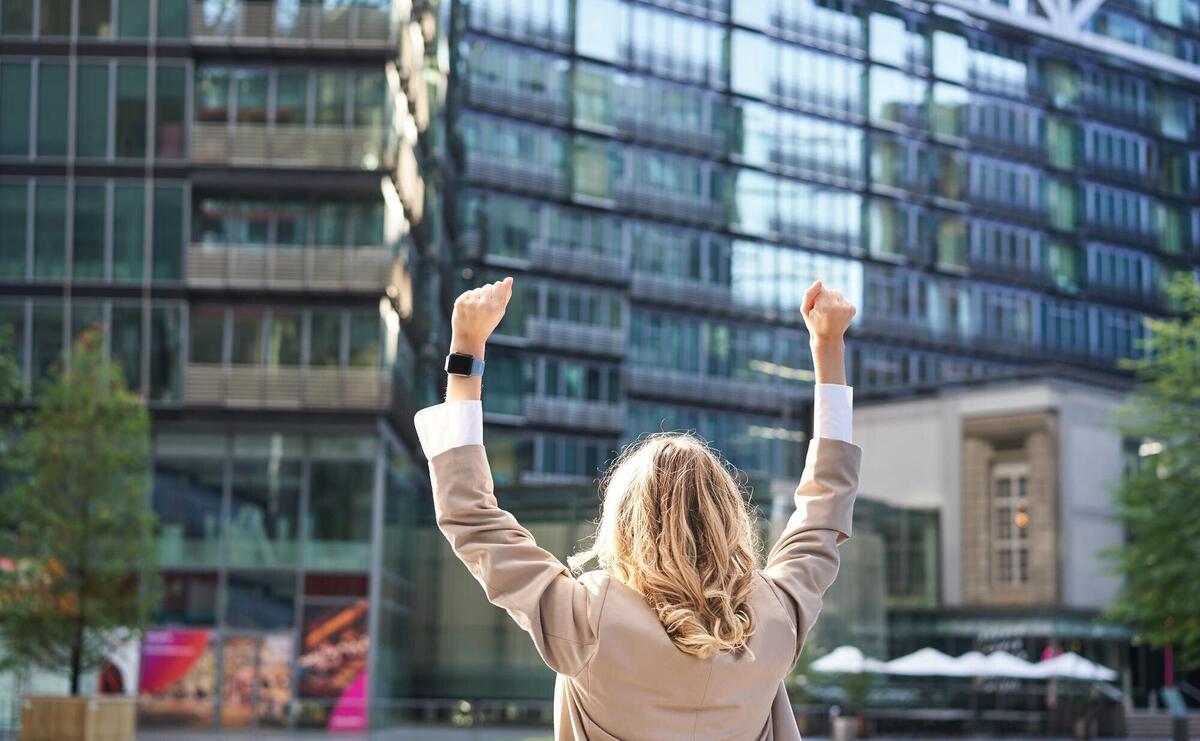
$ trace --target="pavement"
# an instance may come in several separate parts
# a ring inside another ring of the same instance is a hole
[[[245,730],[233,731],[156,731],[138,733],[138,741],[209,741],[247,739],[258,741],[283,741],[293,739],[327,739],[331,741],[552,741],[552,735],[547,728],[450,728],[442,726],[406,726],[387,730],[360,734],[344,734],[304,731]],[[1045,736],[1025,737],[1006,735],[1002,737],[969,736],[919,737],[872,736],[869,741],[913,741],[918,738],[922,741],[1007,741],[1070,741]],[[822,737],[806,737],[806,741],[830,741]],[[1127,739],[1105,739],[1102,741],[1131,741]]]

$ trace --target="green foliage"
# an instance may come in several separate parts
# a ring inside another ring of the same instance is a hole
[[[845,706],[842,714],[853,714],[859,712],[865,708],[876,679],[875,674],[865,673],[850,673],[842,676],[842,686],[845,696]]]
[[[11,438],[11,451],[4,462],[2,502],[12,533],[11,563],[0,571],[0,653],[13,667],[37,666],[70,674],[72,694],[78,693],[80,674],[96,667],[113,644],[145,626],[156,603],[154,518],[149,499],[149,419],[141,399],[126,388],[120,366],[104,360],[99,334],[87,332],[39,390],[36,410],[28,415],[28,424]]]
[[[1127,544],[1108,553],[1123,580],[1123,585],[1107,615],[1130,625],[1140,638],[1155,646],[1173,645],[1180,669],[1200,666],[1200,528],[1200,284],[1186,276],[1170,284],[1170,297],[1181,313],[1173,318],[1148,320],[1147,357],[1129,364],[1138,372],[1139,384],[1118,417],[1122,433],[1145,443],[1138,460],[1122,481],[1116,493],[1117,514],[1127,533]]]

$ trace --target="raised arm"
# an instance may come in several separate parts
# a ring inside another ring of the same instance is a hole
[[[594,594],[589,586],[571,577],[568,570],[555,556],[537,545],[534,538],[509,512],[499,508],[482,440],[481,376],[451,375],[447,385],[447,403],[418,411],[414,422],[430,465],[437,523],[458,557],[482,585],[489,601],[505,610],[532,638],[545,663],[557,672],[572,675],[582,670],[595,652],[595,633],[603,595]],[[499,323],[512,293],[512,278],[463,293],[454,304],[452,352],[468,354],[482,362],[487,338]]]
[[[839,565],[838,546],[850,536],[853,504],[857,488],[861,449],[851,442],[852,389],[846,385],[844,354],[844,334],[856,310],[844,297],[816,282],[806,291],[801,310],[809,330],[816,384],[814,391],[814,431],[801,481],[795,493],[795,511],[769,554],[764,573],[780,593],[786,606],[792,611],[796,630],[795,660],[819,614],[825,592],[837,576]]]

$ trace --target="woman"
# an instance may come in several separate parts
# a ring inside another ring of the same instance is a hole
[[[556,739],[681,739],[780,740],[801,738],[782,682],[794,665],[839,566],[837,546],[849,536],[861,451],[850,442],[850,388],[845,385],[843,336],[856,310],[839,294],[815,282],[803,295],[802,314],[809,331],[816,380],[814,436],[795,498],[796,509],[762,569],[758,569],[751,511],[732,473],[710,449],[689,434],[658,433],[633,444],[622,453],[603,482],[602,514],[593,546],[570,561],[576,565],[595,559],[600,567],[576,577],[508,513],[498,507],[482,441],[481,380],[486,341],[503,316],[512,292],[512,278],[463,293],[454,304],[447,402],[417,413],[417,430],[430,465],[438,526],[494,604],[505,609],[531,637],[544,662],[557,673],[554,702]]]

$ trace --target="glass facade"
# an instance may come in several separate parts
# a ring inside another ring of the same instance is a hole
[[[814,278],[845,292],[860,309],[848,339],[849,382],[865,395],[1001,376],[1050,361],[1117,376],[1120,360],[1138,355],[1143,317],[1165,314],[1164,281],[1200,268],[1200,218],[1194,196],[1200,184],[1200,95],[1171,70],[1176,60],[1193,63],[1200,28],[1195,1],[1166,6],[1110,0],[1083,27],[1096,46],[994,21],[984,24],[888,2],[545,0],[534,3],[458,0],[441,4],[451,72],[439,164],[459,174],[443,203],[460,283],[444,293],[514,273],[517,290],[489,361],[485,414],[497,484],[553,551],[569,553],[580,534],[570,516],[591,517],[594,500],[570,492],[593,484],[619,445],[653,429],[691,429],[715,444],[756,483],[755,497],[765,514],[799,474],[807,439],[812,375],[798,297]],[[498,675],[511,698],[548,696],[551,675],[511,669],[535,662],[505,616],[487,613],[468,576],[437,565],[419,571],[414,589],[429,590],[415,616],[437,640],[419,648],[432,664],[423,691],[436,698],[496,692]],[[840,640],[886,649],[887,611],[937,607],[937,516],[870,504],[837,609],[848,617]],[[1158,53],[1136,71],[1102,51],[1104,36]],[[990,4],[980,14],[1011,13],[1050,27],[1036,3]],[[887,598],[862,604],[853,593],[877,587]]]
[[[335,2],[156,0],[2,0],[0,9],[0,352],[14,357],[35,404],[44,378],[82,332],[95,329],[132,390],[142,395],[152,413],[154,507],[164,599],[141,648],[144,658],[173,645],[202,646],[188,675],[165,687],[143,670],[139,711],[142,726],[298,727],[353,731],[388,722],[409,683],[407,543],[414,497],[428,490],[427,476],[412,456],[411,413],[437,395],[422,345],[442,330],[429,304],[438,289],[431,231],[419,228],[423,195],[414,150],[428,126],[420,30],[409,3],[378,0]]]
[[[808,445],[812,373],[798,299],[814,278],[845,292],[860,309],[848,341],[849,382],[866,395],[1004,375],[1049,360],[1113,375],[1138,351],[1142,317],[1165,314],[1164,281],[1200,269],[1200,94],[1165,62],[1196,65],[1200,23],[1197,1],[1108,0],[1086,23],[1079,43],[880,0],[488,0],[300,2],[281,0],[2,0],[0,25],[0,325],[36,401],[37,383],[81,331],[93,326],[155,415],[154,495],[166,597],[157,619],[160,631],[207,631],[213,680],[202,724],[330,726],[341,702],[351,706],[339,723],[384,725],[446,700],[548,698],[552,680],[522,633],[485,600],[434,529],[425,468],[412,457],[411,413],[435,400],[451,300],[460,288],[515,273],[518,289],[487,362],[486,431],[498,493],[547,548],[565,557],[596,516],[595,480],[619,446],[652,429],[695,430],[744,471],[765,520],[785,506]],[[935,515],[877,507],[867,510],[841,609],[871,619],[845,626],[845,640],[884,641],[886,609],[924,610],[937,595]],[[1110,39],[1154,55],[1144,66],[1101,52]],[[886,599],[855,603],[855,574],[886,591]],[[1041,22],[1037,3],[987,4]]]

